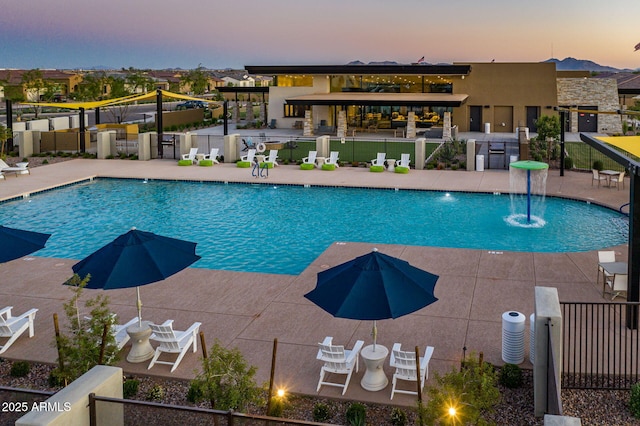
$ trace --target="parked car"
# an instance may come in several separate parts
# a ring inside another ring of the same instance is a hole
[[[205,101],[200,101],[188,100],[188,101],[178,104],[176,107],[177,110],[182,110],[200,108],[206,109],[208,105]]]

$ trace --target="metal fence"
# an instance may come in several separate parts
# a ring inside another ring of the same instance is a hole
[[[5,425],[13,425],[20,418],[29,412],[39,408],[39,404],[49,398],[54,392],[12,388],[8,387],[0,386],[0,404],[2,408],[0,412],[0,424]]]
[[[322,426],[327,424],[306,421],[255,415],[244,414],[232,411],[215,410],[192,407],[165,405],[158,403],[102,397],[89,394],[90,426],[101,426],[99,418],[111,418],[105,415],[103,410],[115,412],[123,410],[124,425],[136,426],[144,424],[167,425],[178,425],[182,424],[192,426],[197,425],[240,426],[295,425]]]
[[[563,350],[562,387],[577,389],[628,389],[639,380],[640,362],[640,344],[638,327],[628,327],[638,316],[639,302],[609,303],[605,302],[599,303],[562,302],[561,306],[563,321]]]

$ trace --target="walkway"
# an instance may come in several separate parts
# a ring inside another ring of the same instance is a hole
[[[328,335],[349,347],[358,339],[371,343],[371,322],[335,319],[302,297],[315,287],[317,273],[372,250],[373,244],[348,242],[331,246],[298,276],[247,273],[189,268],[164,281],[141,288],[145,319],[161,322],[171,317],[178,329],[200,320],[208,345],[218,338],[224,345],[239,348],[250,363],[258,366],[257,383],[268,381],[273,339],[279,340],[276,374],[276,383],[296,393],[315,394],[320,365],[315,359],[318,342]],[[409,348],[430,345],[436,347],[429,370],[444,372],[459,364],[463,351],[482,351],[487,361],[501,365],[501,314],[514,309],[528,316],[533,312],[533,286],[556,286],[562,301],[601,301],[601,289],[596,282],[597,252],[565,253],[522,253],[391,245],[375,245],[381,252],[407,260],[413,265],[440,275],[436,290],[438,302],[406,317],[378,322],[378,342],[390,348],[397,341]],[[62,305],[71,295],[61,284],[72,275],[71,267],[77,260],[53,258],[28,257],[0,265],[2,305],[13,305],[16,313],[37,306],[36,335],[33,339],[20,338],[3,357],[53,363],[56,359],[52,318],[54,311],[63,316]],[[0,184],[0,200],[94,176],[161,179],[211,180],[233,182],[256,182],[249,169],[238,169],[231,163],[211,167],[179,167],[171,160],[134,161],[126,160],[72,160],[67,162],[33,168],[30,176],[9,177]],[[300,170],[295,166],[281,166],[270,171],[269,178],[259,180],[271,184],[296,184],[456,190],[508,193],[509,187],[508,171],[467,172],[463,171],[413,170],[407,175],[388,173],[370,173],[364,168],[343,167],[333,172]],[[547,194],[589,200],[617,208],[628,201],[628,190],[591,187],[591,174],[568,172],[562,178],[557,171],[550,171],[547,183]],[[173,375],[167,366],[158,365],[148,372],[146,364],[119,363],[126,373],[191,378],[199,365],[197,356],[189,353]],[[125,321],[136,315],[135,295],[132,289],[108,291],[113,310]],[[354,376],[344,399],[389,403],[390,385],[384,391],[368,392],[359,387],[363,370]],[[398,394],[393,404],[413,405],[414,397]],[[322,387],[320,395],[340,398],[339,388]],[[627,247],[614,247],[620,260],[627,260]],[[385,372],[389,378],[393,372],[386,363]],[[522,367],[530,367],[528,357]]]

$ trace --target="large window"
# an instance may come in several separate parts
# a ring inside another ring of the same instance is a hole
[[[337,75],[331,77],[331,92],[357,92],[390,93],[453,93],[451,78],[429,75],[424,76],[406,75]]]
[[[277,87],[313,87],[313,77],[304,75],[277,75]]]
[[[284,117],[289,117],[304,118],[305,116],[305,111],[310,108],[309,107],[308,105],[291,105],[285,104],[284,107]]]

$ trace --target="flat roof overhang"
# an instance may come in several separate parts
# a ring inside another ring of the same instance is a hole
[[[223,93],[262,93],[269,94],[269,86],[249,87],[224,86],[222,87],[216,87],[216,91]]]
[[[398,64],[392,65],[366,65],[285,65],[263,66],[255,66],[247,65],[245,68],[249,74],[260,75],[312,74],[319,75],[334,75],[338,74],[353,75],[465,75],[469,75],[471,69],[471,65],[402,65]]]
[[[286,104],[295,105],[341,105],[345,106],[352,105],[383,106],[435,106],[458,107],[465,103],[468,97],[468,94],[425,93],[373,93],[351,92],[338,92],[334,93],[302,95],[288,98],[285,99]]]

